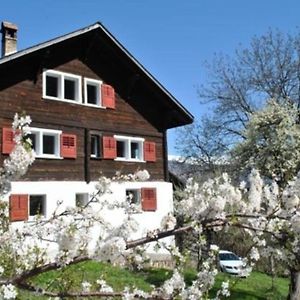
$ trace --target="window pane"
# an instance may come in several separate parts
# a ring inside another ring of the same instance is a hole
[[[132,189],[134,190],[126,190],[126,199],[132,204],[139,204],[140,202],[140,194],[139,190]]]
[[[98,91],[97,93],[98,89],[97,86],[89,84],[87,84],[87,101],[90,105],[91,104],[97,105],[98,103]]]
[[[76,82],[73,80],[69,79],[65,79],[64,82],[64,94],[65,92],[64,98],[67,99],[72,100],[76,100],[76,96],[75,98],[76,93],[75,90],[76,86]]]
[[[139,143],[135,142],[131,142],[131,158],[134,159],[140,159],[140,152]]]
[[[75,198],[76,206],[78,207],[82,207],[86,206],[89,200],[89,194],[87,193],[79,193],[77,194],[76,195],[76,200]]]
[[[49,96],[54,97],[58,97],[58,78],[56,77],[51,76],[47,75],[46,78],[46,95]]]
[[[44,215],[45,213],[45,199],[44,195],[30,195],[30,211],[29,215],[31,216],[40,215]]]
[[[99,151],[99,136],[95,135],[92,135],[91,138],[91,156],[94,157],[98,157],[100,156]]]
[[[125,142],[123,141],[117,141],[117,157],[120,157],[125,158],[126,156]]]
[[[51,135],[48,135],[44,134],[43,137],[43,154],[55,154],[55,136]]]

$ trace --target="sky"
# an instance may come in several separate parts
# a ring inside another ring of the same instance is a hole
[[[100,21],[131,54],[182,104],[193,114],[196,121],[210,112],[205,105],[200,105],[197,91],[200,85],[207,83],[207,77],[208,73],[204,66],[205,61],[211,62],[215,54],[223,53],[229,55],[234,55],[235,48],[248,46],[253,36],[259,36],[267,32],[270,28],[293,34],[298,31],[300,22],[300,0],[167,0],[16,0],[6,1],[2,0],[0,7],[0,21],[9,21],[18,25],[18,51]],[[169,154],[178,154],[176,148],[177,132],[175,128],[168,131],[168,140]]]

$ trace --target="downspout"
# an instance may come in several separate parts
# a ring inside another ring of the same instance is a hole
[[[167,136],[167,132],[166,128],[163,132],[163,157],[164,167],[163,165],[164,171],[164,180],[167,182],[169,182],[169,177],[168,160],[168,149]]]

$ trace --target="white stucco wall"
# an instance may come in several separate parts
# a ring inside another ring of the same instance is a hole
[[[50,217],[56,208],[58,201],[63,201],[63,207],[75,206],[75,198],[77,193],[87,193],[91,194],[95,192],[95,186],[96,182],[90,182],[88,185],[86,182],[72,181],[61,182],[59,181],[40,181],[36,182],[12,182],[11,194],[46,195],[46,218]],[[134,182],[112,183],[111,188],[112,194],[105,196],[108,199],[125,199],[126,195],[125,193],[126,189],[156,188],[157,198],[157,211],[145,212],[135,214],[134,216],[140,225],[140,230],[131,238],[133,239],[143,237],[146,231],[156,229],[160,227],[161,220],[168,212],[173,211],[173,192],[171,183],[156,181],[158,182]],[[105,215],[112,224],[119,224],[124,219],[124,214],[121,210],[105,211]],[[174,244],[174,238],[167,238],[163,240],[169,244]],[[148,249],[148,253],[154,253],[153,246],[153,242]],[[160,253],[167,254],[165,250],[160,250]],[[7,199],[10,197],[7,194]]]

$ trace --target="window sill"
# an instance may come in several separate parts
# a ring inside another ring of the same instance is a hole
[[[47,96],[43,96],[43,99],[46,100],[56,101],[68,103],[73,104],[79,105],[92,108],[105,109],[106,109],[106,107],[98,105],[89,104],[87,103],[83,103],[82,100],[72,100],[64,99],[53,97]]]
[[[46,155],[36,155],[35,158],[40,159],[54,159],[61,160],[64,158],[60,156]]]
[[[116,158],[113,160],[117,161],[132,162],[146,163],[146,161],[137,159],[132,159],[120,158]]]
[[[92,104],[86,103],[78,103],[78,104],[89,107],[96,108],[106,109],[106,107],[99,105]]]
[[[45,220],[46,218],[46,216],[44,215],[37,215],[33,216],[29,216],[27,220],[27,222],[32,222],[30,223],[35,222],[41,220]]]
[[[64,102],[76,104],[83,104],[81,103],[82,99],[78,99],[74,100],[68,99],[59,98],[48,96],[43,96],[43,99],[47,100],[51,100]]]
[[[103,157],[91,156],[90,155],[90,159],[93,160],[101,160],[102,158]]]

